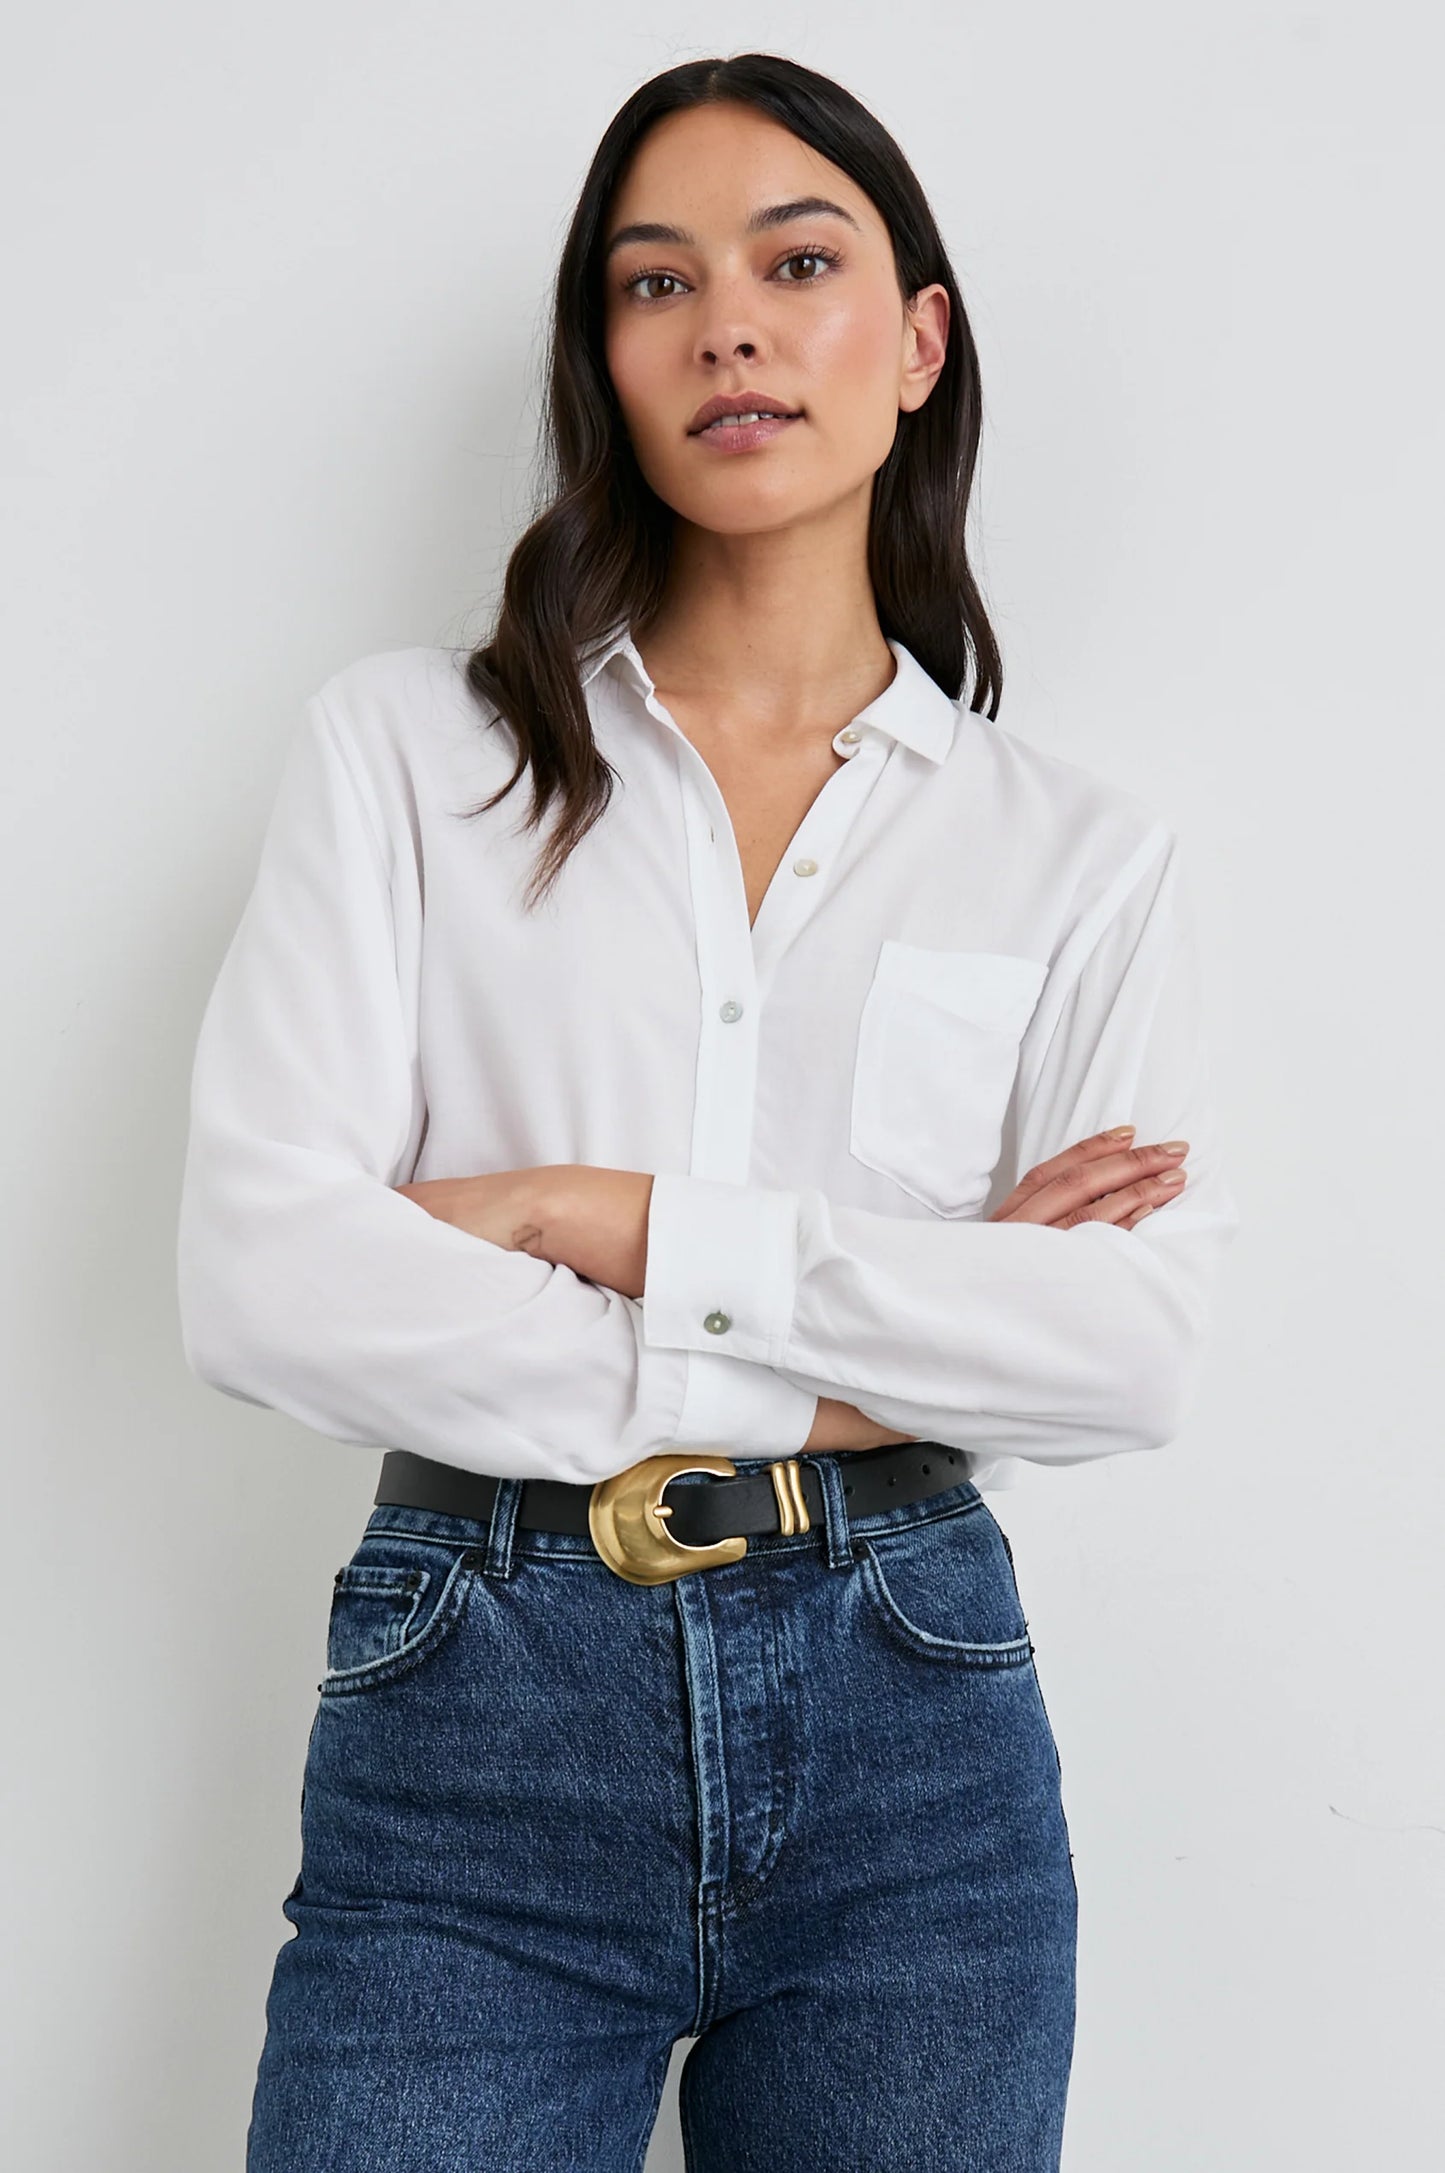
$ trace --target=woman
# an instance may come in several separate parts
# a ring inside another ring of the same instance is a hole
[[[920,188],[891,137],[839,86],[783,59],[753,55],[674,67],[625,102],[589,170],[558,273],[549,419],[556,490],[511,557],[495,637],[469,657],[432,647],[373,655],[336,674],[308,704],[198,1044],[179,1251],[185,1351],[201,1378],[343,1441],[386,1448],[373,1513],[336,1586],[302,1796],[302,1859],[271,1991],[247,2153],[249,2170],[638,2167],[676,2039],[692,2035],[679,2102],[693,2172],[1056,2168],[1073,2038],[1076,1895],[1056,1755],[1007,1542],[983,1496],[1015,1469],[1162,1445],[1177,1429],[1235,1207],[1215,1159],[1174,834],[1134,796],[998,728],[1000,663],[963,542],[981,416],[977,362],[958,290]],[[530,813],[514,823],[507,796],[529,774]]]

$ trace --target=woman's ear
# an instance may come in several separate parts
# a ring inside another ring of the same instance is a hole
[[[899,407],[909,413],[922,406],[945,365],[951,306],[946,288],[936,283],[919,290],[907,305],[904,345],[899,390]]]

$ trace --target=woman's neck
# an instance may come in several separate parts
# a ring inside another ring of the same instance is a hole
[[[891,682],[896,666],[879,623],[871,587],[864,583],[861,595],[853,585],[819,593],[809,584],[795,594],[749,593],[748,584],[694,587],[681,594],[671,590],[653,619],[633,630],[636,646],[660,695],[707,707],[722,726],[745,719],[752,730],[770,737],[785,737],[856,714]]]

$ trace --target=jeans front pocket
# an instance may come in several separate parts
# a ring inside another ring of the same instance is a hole
[[[977,1498],[958,1510],[857,1538],[863,1585],[875,1617],[892,1640],[929,1659],[978,1668],[1012,1668],[1030,1664],[1033,1649],[1004,1535],[984,1502]]]

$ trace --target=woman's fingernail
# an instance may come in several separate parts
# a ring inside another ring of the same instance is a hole
[[[1166,1173],[1161,1174],[1157,1181],[1162,1187],[1175,1187],[1185,1182],[1185,1172],[1177,1169]]]
[[[1106,1138],[1120,1138],[1128,1136],[1135,1130],[1135,1126],[1131,1124],[1122,1124],[1106,1131],[1101,1135]]]
[[[1189,1144],[1188,1140],[1173,1140],[1159,1143],[1161,1151],[1172,1153],[1182,1152],[1186,1150]]]

